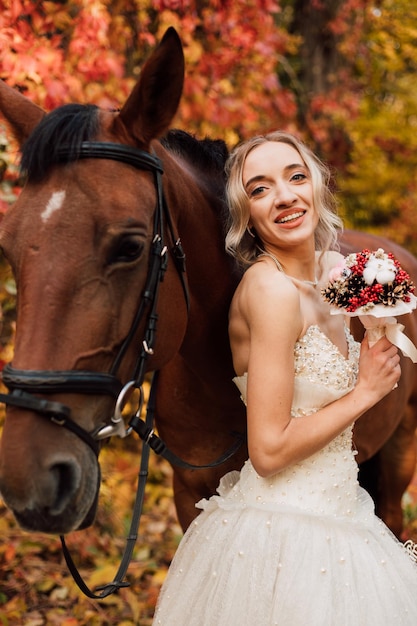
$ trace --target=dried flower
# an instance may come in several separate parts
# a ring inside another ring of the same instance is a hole
[[[329,282],[321,292],[324,299],[334,306],[343,309],[347,312],[352,313],[360,309],[362,313],[369,313],[377,305],[382,305],[393,308],[399,302],[410,302],[411,296],[414,292],[415,288],[407,272],[402,269],[399,263],[391,253],[386,253],[380,248],[372,253],[368,248],[356,253],[347,255],[329,274]]]

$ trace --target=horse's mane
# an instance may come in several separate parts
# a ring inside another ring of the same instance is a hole
[[[23,146],[22,151],[21,169],[31,182],[40,182],[51,166],[59,162],[63,162],[62,156],[58,153],[64,144],[68,150],[64,162],[69,162],[77,159],[82,141],[91,141],[96,137],[99,127],[98,114],[99,108],[94,105],[68,104],[60,107],[45,116],[37,126]]]
[[[223,140],[206,138],[202,139],[198,139],[193,135],[182,130],[176,129],[171,129],[161,140],[162,145],[170,152],[178,155],[190,164],[194,171],[198,172],[198,177],[200,184],[203,184],[219,200],[221,205],[224,205],[225,197],[225,164],[229,154],[226,144]]]
[[[63,162],[62,154],[59,149],[66,146],[65,163],[78,159],[81,142],[94,140],[99,130],[99,109],[96,105],[68,104],[60,107],[45,116],[37,126],[23,146],[22,151],[21,169],[31,182],[40,182],[52,165]],[[204,182],[222,196],[225,182],[224,166],[228,155],[228,150],[224,141],[218,139],[214,140],[207,138],[199,140],[192,135],[184,131],[175,129],[169,131],[161,141],[162,145],[170,152],[178,155],[185,159],[192,167],[201,173]]]
[[[219,175],[224,176],[224,169],[225,163],[228,157],[228,150],[224,140],[206,138],[201,140],[197,139],[194,135],[178,129],[174,129],[169,131],[161,140],[162,145],[170,151],[178,154],[187,160],[194,167],[211,175]]]

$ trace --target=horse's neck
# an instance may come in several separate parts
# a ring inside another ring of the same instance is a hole
[[[199,174],[184,158],[169,156],[165,160],[168,173],[166,191],[167,201],[186,254],[187,272],[191,286],[196,286],[199,297],[210,301],[217,296],[223,298],[223,294],[234,290],[238,281],[237,272],[233,270],[234,262],[225,251],[224,238],[224,210],[221,197],[223,190],[219,181],[206,180],[203,173]]]
[[[228,333],[228,313],[231,299],[239,279],[238,273],[234,268],[234,263],[225,250],[221,199],[209,181],[204,181],[203,174],[200,181],[191,166],[181,159],[171,160],[167,166],[170,170],[166,190],[168,204],[172,213],[178,234],[181,239],[186,256],[186,269],[191,301],[188,326],[183,348],[195,352],[199,347],[208,354],[217,351],[223,352],[229,350]]]

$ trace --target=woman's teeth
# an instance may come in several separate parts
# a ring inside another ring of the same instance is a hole
[[[301,212],[297,212],[297,213],[292,214],[285,217],[281,219],[277,220],[277,223],[285,223],[289,221],[297,219],[303,215],[305,213]]]

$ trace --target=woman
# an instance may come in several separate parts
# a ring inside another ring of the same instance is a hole
[[[204,510],[184,535],[162,590],[154,623],[170,626],[384,626],[417,624],[417,568],[400,544],[374,513],[372,501],[357,483],[357,467],[352,449],[352,426],[357,419],[392,390],[401,375],[397,348],[384,337],[370,349],[366,337],[360,346],[355,343],[342,316],[332,316],[320,293],[331,268],[341,259],[334,250],[338,222],[328,185],[328,169],[293,135],[277,132],[245,142],[232,153],[228,166],[228,196],[231,223],[226,240],[227,249],[247,269],[231,303],[229,332],[237,383],[247,408],[249,458],[241,472],[225,475],[219,487],[219,495],[196,505]]]

